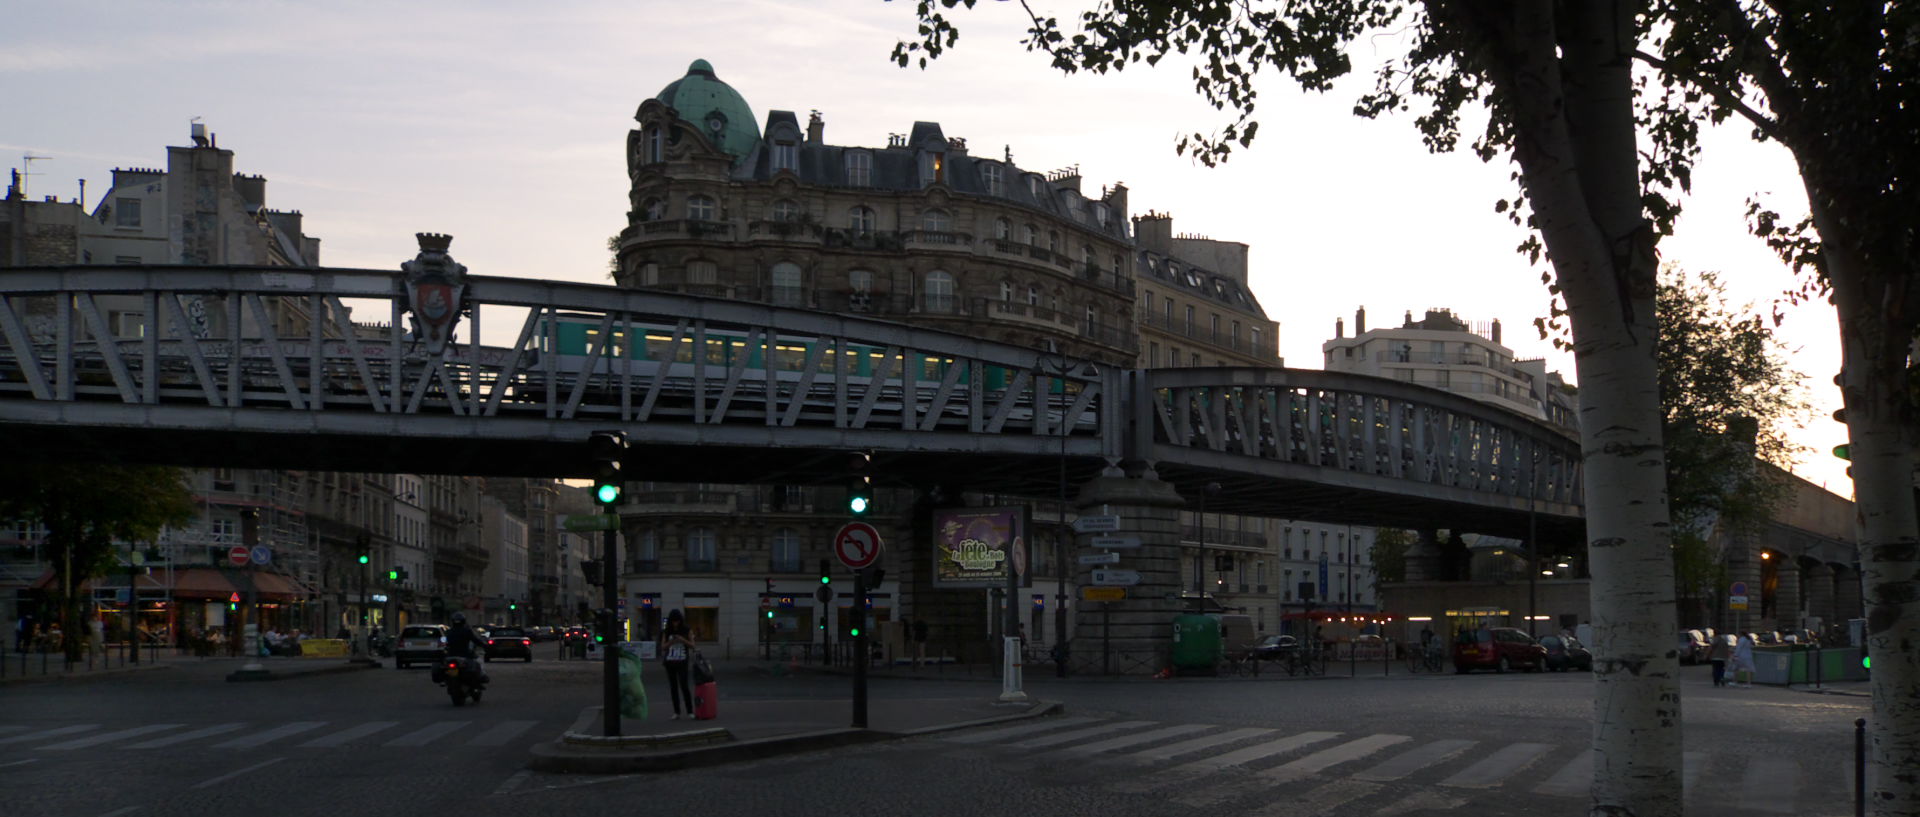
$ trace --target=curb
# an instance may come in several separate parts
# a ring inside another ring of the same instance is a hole
[[[544,772],[600,775],[661,772],[724,764],[808,751],[891,740],[1053,715],[1064,710],[1060,702],[1042,701],[1023,712],[896,732],[868,729],[838,728],[663,752],[640,752],[615,748],[595,748],[569,743],[565,737],[532,746],[529,768]],[[584,732],[599,714],[600,707],[588,707],[569,732]]]

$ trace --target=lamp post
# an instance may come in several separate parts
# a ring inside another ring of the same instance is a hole
[[[1222,488],[1219,482],[1209,482],[1204,485],[1199,498],[1198,539],[1198,548],[1196,553],[1194,586],[1195,592],[1195,613],[1205,613],[1203,583],[1206,552],[1205,529],[1206,500],[1209,495],[1217,494]]]
[[[1539,574],[1538,548],[1535,511],[1535,487],[1537,483],[1537,450],[1530,454],[1527,497],[1529,577],[1528,633],[1531,638],[1535,636],[1537,609],[1537,582]]]
[[[1055,565],[1057,574],[1054,622],[1056,646],[1055,655],[1057,677],[1067,677],[1071,645],[1068,635],[1068,620],[1066,608],[1067,565],[1066,561],[1068,532],[1066,519],[1068,502],[1067,456],[1067,442],[1073,426],[1068,414],[1070,407],[1065,386],[1069,365],[1067,357],[1063,353],[1057,357],[1059,381],[1061,388],[1060,400],[1061,410],[1059,427],[1060,453],[1058,464],[1058,483],[1059,525],[1056,529]]]

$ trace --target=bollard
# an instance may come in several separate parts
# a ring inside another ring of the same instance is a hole
[[[1391,657],[1394,651],[1392,640],[1387,640],[1383,642],[1384,647],[1383,652],[1383,677],[1390,677],[1390,671]]]
[[[1866,719],[1860,718],[1855,720],[1855,738],[1854,801],[1856,817],[1865,817],[1866,787]]]

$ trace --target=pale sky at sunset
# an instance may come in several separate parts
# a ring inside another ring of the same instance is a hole
[[[623,145],[636,107],[702,57],[746,99],[760,125],[769,110],[822,111],[830,144],[882,146],[917,120],[935,121],[979,155],[999,155],[1010,145],[1016,165],[1041,172],[1078,164],[1087,193],[1124,181],[1134,210],[1171,212],[1177,231],[1250,244],[1252,289],[1281,329],[1281,351],[1291,366],[1316,369],[1335,320],[1365,305],[1371,326],[1396,325],[1404,311],[1446,306],[1468,321],[1502,320],[1507,344],[1523,357],[1547,356],[1572,380],[1572,357],[1553,351],[1530,327],[1548,308],[1539,273],[1511,250],[1524,236],[1491,209],[1510,189],[1507,166],[1424,152],[1409,116],[1370,122],[1349,114],[1377,64],[1400,47],[1388,37],[1361,41],[1352,78],[1327,95],[1304,95],[1277,74],[1262,85],[1260,138],[1223,167],[1210,170],[1173,153],[1181,130],[1211,130],[1229,121],[1196,97],[1184,68],[1169,64],[1106,76],[1062,76],[1017,45],[1026,19],[1018,4],[986,2],[957,18],[960,44],[926,71],[896,68],[886,57],[896,39],[914,33],[913,3],[872,0],[631,0],[599,2],[63,2],[11,4],[0,30],[0,153],[11,168],[33,153],[30,195],[74,198],[84,177],[90,210],[108,187],[112,167],[164,167],[166,145],[188,144],[188,120],[198,115],[236,157],[236,171],[268,177],[268,207],[302,210],[327,266],[392,268],[415,253],[415,231],[451,232],[453,255],[475,273],[607,283],[605,239],[623,228],[627,186]],[[1739,300],[1766,303],[1793,284],[1792,274],[1744,230],[1745,197],[1756,193],[1796,216],[1805,203],[1787,153],[1751,143],[1742,127],[1710,133],[1679,234],[1661,243],[1662,258],[1690,270],[1720,270]],[[1829,380],[1840,366],[1833,310],[1825,303],[1792,309],[1783,330],[1818,409],[1800,440],[1813,449],[1795,471],[1846,496],[1852,489],[1828,451],[1846,435],[1829,417],[1839,399]],[[1086,4],[1037,0],[1034,9],[1066,18]]]

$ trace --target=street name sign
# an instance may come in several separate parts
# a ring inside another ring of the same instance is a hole
[[[1073,524],[1073,528],[1076,533],[1093,533],[1118,531],[1120,527],[1120,517],[1116,515],[1106,516],[1085,516],[1077,518]]]
[[[1083,600],[1093,602],[1111,602],[1124,600],[1126,596],[1126,588],[1117,586],[1085,586],[1080,588],[1080,595]]]
[[[589,514],[581,515],[566,515],[563,525],[567,531],[574,532],[605,531],[611,530],[616,531],[620,529],[619,517],[611,514]]]
[[[1099,586],[1130,586],[1137,585],[1141,580],[1141,574],[1133,570],[1105,569],[1097,569],[1092,571],[1093,584]]]
[[[1091,537],[1090,542],[1090,547],[1105,549],[1126,549],[1137,548],[1141,546],[1141,540],[1136,536],[1123,536],[1117,537],[1110,536],[1106,537]]]
[[[232,564],[236,566],[244,566],[249,563],[250,559],[249,549],[247,547],[238,545],[231,548],[229,552],[229,559]]]
[[[849,522],[841,527],[834,536],[833,547],[835,554],[843,564],[853,569],[861,569],[873,564],[878,557],[882,547],[882,541],[879,532],[872,526],[863,522]]]
[[[1092,565],[1117,564],[1120,559],[1120,555],[1116,553],[1107,552],[1109,553],[1091,554],[1085,554],[1077,557],[1078,564],[1083,565]]]

